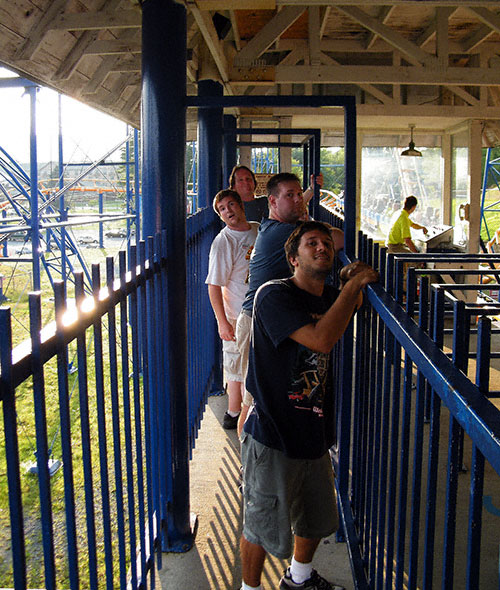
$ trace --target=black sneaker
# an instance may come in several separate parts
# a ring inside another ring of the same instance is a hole
[[[313,568],[311,577],[300,584],[294,582],[289,572],[289,567],[284,573],[283,577],[281,578],[279,588],[282,590],[300,590],[304,589],[313,590],[346,590],[343,587],[330,583],[322,577]]]
[[[228,414],[228,412],[225,412],[223,419],[223,428],[229,430],[236,429],[239,417],[239,413],[237,416],[233,417]]]

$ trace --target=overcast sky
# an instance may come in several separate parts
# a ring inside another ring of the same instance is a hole
[[[97,160],[126,137],[127,131],[126,124],[91,108],[73,99],[62,96],[62,123],[64,158],[65,162],[88,162]],[[30,96],[24,93],[24,88],[0,88],[0,146],[19,163],[29,163],[30,127]],[[39,162],[58,161],[58,93],[47,88],[41,88],[37,93],[37,149]],[[17,76],[4,68],[0,68],[0,77],[4,78]]]

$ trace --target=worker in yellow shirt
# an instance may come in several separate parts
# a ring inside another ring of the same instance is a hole
[[[412,221],[409,216],[414,212],[418,203],[416,196],[409,196],[405,199],[404,206],[389,232],[386,244],[388,249],[388,253],[405,253],[410,252],[417,253],[418,250],[412,240],[410,228],[422,230],[426,235],[428,232],[427,228]]]

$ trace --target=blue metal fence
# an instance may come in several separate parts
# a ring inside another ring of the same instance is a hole
[[[168,314],[164,301],[167,288],[165,238],[164,234],[130,247],[130,259],[121,251],[117,270],[113,258],[107,258],[105,280],[101,280],[99,264],[92,267],[92,296],[85,296],[82,273],[76,275],[75,298],[65,300],[63,282],[55,283],[55,321],[41,331],[41,293],[33,293],[29,296],[31,339],[12,350],[10,309],[0,309],[0,388],[3,411],[4,443],[0,459],[3,472],[7,472],[10,523],[3,517],[3,528],[11,531],[12,563],[5,559],[0,567],[1,586],[60,588],[139,588],[154,587],[154,561],[161,562],[161,548],[167,531],[164,523],[168,510],[173,511],[171,494],[176,473],[172,454],[175,426],[170,423],[169,398],[164,385],[169,356],[163,340]],[[220,360],[214,343],[217,336],[204,283],[210,244],[219,226],[212,211],[208,210],[188,219],[188,324],[190,365],[188,389],[191,444],[195,437],[208,392],[220,375]],[[76,354],[79,372],[68,374],[68,359]],[[36,457],[35,475],[24,471],[24,465],[33,458],[32,450]],[[49,445],[49,434],[57,430],[57,443]]]
[[[334,460],[342,516],[357,589],[444,588],[488,589],[499,587],[499,546],[498,527],[500,488],[500,412],[489,399],[497,396],[491,381],[499,348],[493,345],[495,332],[488,316],[498,316],[499,305],[471,303],[455,298],[452,293],[482,290],[477,283],[456,285],[444,283],[437,275],[446,274],[465,284],[464,275],[486,274],[492,270],[477,270],[484,256],[440,255],[438,263],[445,267],[409,271],[406,290],[402,288],[403,263],[428,261],[432,256],[386,257],[385,249],[361,235],[358,250],[362,259],[378,268],[387,289],[381,284],[367,287],[367,305],[357,315],[354,334],[348,333],[338,353],[338,439]],[[424,276],[416,281],[416,273]]]

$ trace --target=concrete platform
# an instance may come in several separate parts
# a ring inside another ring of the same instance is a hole
[[[157,587],[166,590],[238,590],[241,585],[241,569],[239,553],[239,542],[242,524],[242,509],[241,494],[238,489],[238,481],[240,465],[239,452],[239,442],[235,431],[225,431],[222,427],[222,418],[227,405],[227,396],[210,397],[205,413],[190,468],[191,510],[198,515],[198,530],[194,547],[186,554],[163,554],[162,568],[157,575]],[[314,567],[328,580],[343,586],[348,590],[354,590],[346,543],[337,543],[333,536],[322,541],[315,556]],[[265,590],[277,589],[280,577],[289,563],[271,557],[266,561],[262,583]]]

